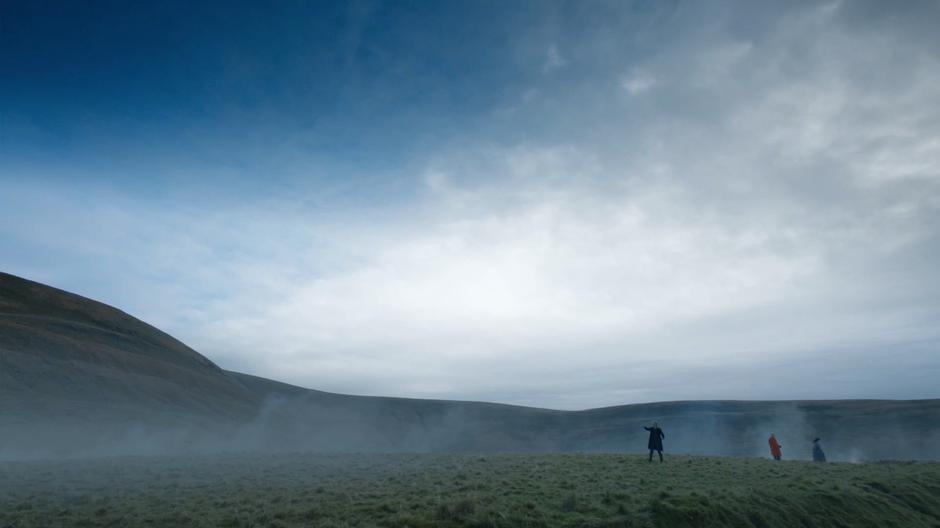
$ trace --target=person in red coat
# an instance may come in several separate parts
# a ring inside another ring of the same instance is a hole
[[[781,460],[782,457],[781,446],[772,432],[768,441],[770,448],[770,450],[774,460]]]

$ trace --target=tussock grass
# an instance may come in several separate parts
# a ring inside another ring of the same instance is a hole
[[[940,463],[907,462],[817,465],[806,462],[679,456],[668,457],[666,464],[648,463],[644,456],[599,454],[477,455],[232,455],[163,458],[137,457],[76,461],[0,463],[0,526],[33,527],[335,527],[550,527],[807,527],[940,527]]]

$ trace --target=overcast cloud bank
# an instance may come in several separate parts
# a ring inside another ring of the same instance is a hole
[[[605,21],[596,12],[563,18],[561,6],[545,6],[535,27],[520,27],[511,40],[513,80],[477,115],[452,117],[457,130],[409,151],[405,160],[379,168],[357,164],[342,154],[284,146],[316,141],[298,131],[267,152],[267,139],[252,140],[258,158],[207,184],[173,176],[171,190],[142,190],[119,175],[94,174],[94,168],[14,159],[1,165],[0,252],[5,270],[111,303],[172,333],[224,367],[323,390],[362,394],[487,400],[567,409],[673,399],[919,398],[937,396],[940,295],[940,40],[927,26],[939,19],[936,3],[828,2],[758,8],[751,4],[604,7]],[[172,173],[199,172],[183,158]],[[430,132],[420,123],[401,132],[424,136]]]

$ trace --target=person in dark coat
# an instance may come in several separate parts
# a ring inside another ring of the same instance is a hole
[[[654,451],[658,452],[660,462],[663,462],[663,457],[662,453],[663,449],[663,445],[662,441],[665,435],[658,425],[658,422],[654,422],[652,427],[644,427],[650,434],[648,443],[649,455],[649,461],[652,462],[653,454]]]
[[[826,458],[824,453],[819,442],[821,438],[815,438],[813,441],[813,462],[826,462]]]

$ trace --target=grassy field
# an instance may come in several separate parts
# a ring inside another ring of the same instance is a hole
[[[228,455],[173,458],[140,457],[60,462],[0,462],[0,527],[169,526],[269,527],[424,526],[643,526],[836,527],[940,527],[940,463],[831,464],[708,457],[668,456],[666,464],[650,463],[641,455]]]

